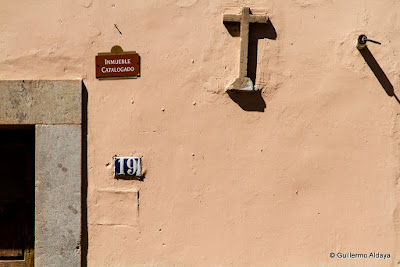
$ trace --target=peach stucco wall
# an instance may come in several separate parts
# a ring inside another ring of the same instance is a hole
[[[380,41],[383,45],[367,44],[370,50],[396,91],[400,93],[400,0],[273,0],[269,1],[179,0],[26,1],[3,1],[0,10],[0,79],[69,79],[82,78],[88,92],[88,266],[129,266],[136,264],[163,266],[198,266],[337,265],[395,266],[400,260],[400,213],[399,209],[400,147],[399,103],[388,95],[355,46],[359,33]],[[222,13],[238,13],[243,5],[251,7],[254,13],[266,11],[276,32],[276,39],[259,39],[256,86],[261,89],[266,106],[264,112],[243,110],[224,90],[235,78],[238,70],[239,38],[231,36],[222,22]],[[98,52],[108,52],[114,44],[126,50],[139,52],[141,59],[142,74],[139,79],[102,81],[96,80],[94,60]],[[113,179],[113,155],[124,156],[142,156],[145,179],[141,181]],[[391,254],[389,259],[348,259],[330,258],[330,252],[378,253]]]

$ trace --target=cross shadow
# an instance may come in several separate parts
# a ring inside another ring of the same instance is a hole
[[[359,50],[365,61],[372,71],[376,77],[387,94],[387,95],[391,97],[395,97],[395,98],[400,105],[400,100],[394,92],[394,88],[393,86],[386,75],[373,56],[367,46],[361,50]]]
[[[261,95],[261,91],[252,92],[240,91],[233,91],[229,90],[227,92],[230,98],[237,104],[245,111],[251,111],[264,112],[265,108],[266,108],[266,104],[264,100]]]
[[[257,64],[258,52],[258,40],[267,38],[275,40],[277,37],[277,33],[272,23],[269,19],[268,22],[264,24],[262,23],[253,23],[249,25],[249,35],[248,58],[247,75],[253,82],[255,85],[256,77]],[[229,97],[236,103],[245,111],[250,111],[265,112],[266,104],[263,98],[262,99],[261,91],[252,92],[232,91],[227,91]],[[240,37],[240,23],[236,22],[224,22],[224,24],[229,33],[233,37]]]
[[[256,77],[257,64],[258,52],[258,40],[263,39],[269,39],[276,40],[277,34],[275,29],[270,20],[265,24],[260,24],[256,23],[250,24],[249,39],[249,43],[248,72],[248,76],[253,82],[255,85]]]

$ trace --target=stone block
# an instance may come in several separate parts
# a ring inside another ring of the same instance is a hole
[[[78,79],[74,80],[4,80],[0,81],[0,120],[1,124],[80,124],[82,120],[82,81]]]
[[[81,262],[81,125],[36,125],[36,139],[35,174],[36,178],[35,185],[35,266],[43,266],[47,267],[56,266],[80,266]]]

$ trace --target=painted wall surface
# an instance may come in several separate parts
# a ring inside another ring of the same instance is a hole
[[[213,266],[320,265],[347,266],[351,265],[394,266],[400,262],[400,160],[399,104],[389,91],[400,92],[400,0],[310,0],[234,1],[178,0],[26,1],[3,1],[0,10],[0,79],[83,79],[88,92],[88,266],[131,266],[135,264],[154,266]],[[238,71],[240,38],[231,36],[222,22],[222,13],[239,13],[243,6],[250,6],[254,13],[266,12],[270,17],[268,32],[277,36],[258,40],[256,86],[262,89],[261,97],[254,101],[232,98],[224,90],[235,79]],[[98,81],[95,77],[95,54],[109,51],[113,45],[120,45],[125,51],[137,51],[141,57],[141,78],[133,80]],[[113,155],[124,156],[143,156],[143,167],[146,173],[143,181],[113,179]],[[371,53],[367,57],[379,80],[354,45],[358,36],[363,33],[383,45],[367,44]],[[330,258],[331,253],[368,253],[367,259]],[[370,252],[390,254],[390,259],[369,258]]]

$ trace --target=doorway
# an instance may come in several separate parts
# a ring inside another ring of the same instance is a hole
[[[34,186],[35,176],[34,171],[35,139],[35,130],[34,126],[9,126],[0,128],[0,235],[0,266],[14,267],[25,266],[34,266],[34,213],[35,207]]]

